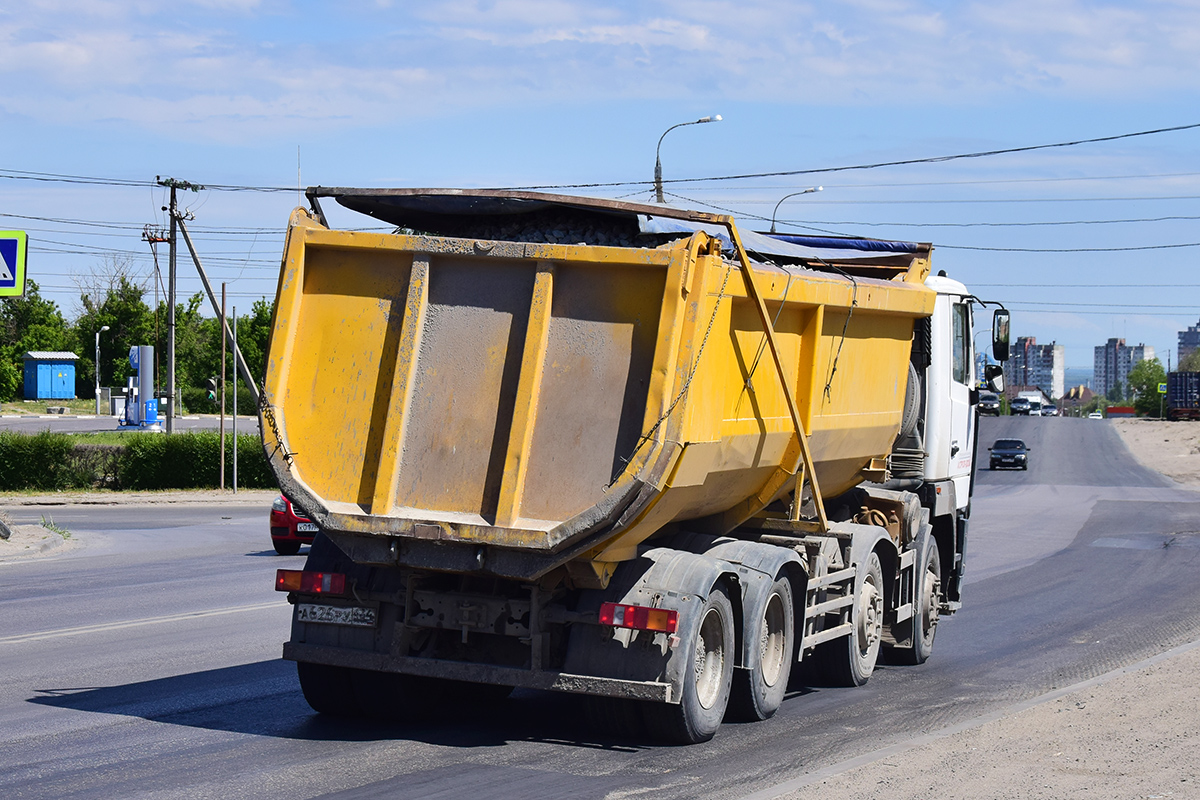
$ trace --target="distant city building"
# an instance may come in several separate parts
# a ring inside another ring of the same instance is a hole
[[[1016,386],[1035,386],[1051,398],[1060,398],[1064,392],[1064,347],[1055,343],[1038,345],[1034,337],[1018,337],[1011,349],[1009,359],[1005,366],[1005,384]]]
[[[1189,326],[1186,331],[1180,331],[1178,334],[1178,357],[1177,364],[1181,362],[1200,347],[1200,321],[1194,326]]]
[[[1155,349],[1151,346],[1140,344],[1132,347],[1126,346],[1124,339],[1110,338],[1105,345],[1095,347],[1093,387],[1096,394],[1107,395],[1118,382],[1123,392],[1127,390],[1129,373],[1133,366],[1144,360],[1151,360],[1155,358]]]

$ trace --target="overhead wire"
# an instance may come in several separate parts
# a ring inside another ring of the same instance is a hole
[[[662,183],[707,183],[871,170],[896,166],[939,163],[1101,143],[1189,130],[1200,128],[1200,123],[1186,124],[1082,139],[934,156],[839,166],[662,180]],[[129,187],[152,187],[158,185],[157,181],[130,179],[106,178],[0,168],[0,179],[29,180]],[[573,189],[652,185],[654,181],[637,180],[631,181],[544,184],[506,187],[496,187],[512,190]],[[261,186],[207,183],[204,188],[216,191],[255,192],[293,192],[297,187]]]

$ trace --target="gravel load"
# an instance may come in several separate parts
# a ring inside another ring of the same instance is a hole
[[[473,216],[457,218],[447,217],[437,225],[435,230],[426,229],[412,232],[448,237],[522,243],[534,243],[651,248],[667,245],[681,238],[686,238],[686,234],[641,234],[635,221],[626,216],[609,215],[566,208],[552,208],[516,215]],[[409,232],[403,228],[397,232]]]

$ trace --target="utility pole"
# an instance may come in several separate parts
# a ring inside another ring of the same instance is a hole
[[[222,331],[221,342],[221,367],[219,384],[220,400],[219,446],[220,454],[219,477],[219,486],[222,491],[225,487],[225,395],[226,357],[226,339],[224,335],[224,330],[226,326],[226,283],[222,282],[220,323]]]
[[[159,396],[159,383],[161,379],[161,348],[159,328],[159,288],[161,281],[160,270],[157,255],[157,243],[166,243],[170,241],[161,227],[145,225],[142,237],[150,246],[154,263],[155,274],[154,278],[155,300],[155,385],[154,389],[155,397]]]
[[[170,189],[170,197],[169,206],[162,209],[169,212],[170,221],[169,236],[168,321],[168,360],[167,383],[168,413],[166,419],[166,432],[169,434],[174,432],[174,418],[178,412],[178,395],[176,383],[176,322],[175,318],[176,300],[177,252],[177,222],[179,218],[177,199],[177,190],[182,189],[197,192],[205,187],[189,182],[156,176],[157,184]]]
[[[236,369],[232,370],[233,385],[233,417],[232,421],[233,433],[232,489],[236,496],[238,489],[238,431],[237,427],[238,401],[237,391],[238,387],[238,374]],[[236,306],[232,306],[232,349],[238,353],[237,334],[237,319]]]

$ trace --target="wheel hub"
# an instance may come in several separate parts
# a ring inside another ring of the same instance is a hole
[[[881,639],[883,616],[883,599],[878,589],[873,582],[867,581],[863,585],[859,600],[857,635],[860,652],[865,654]]]

